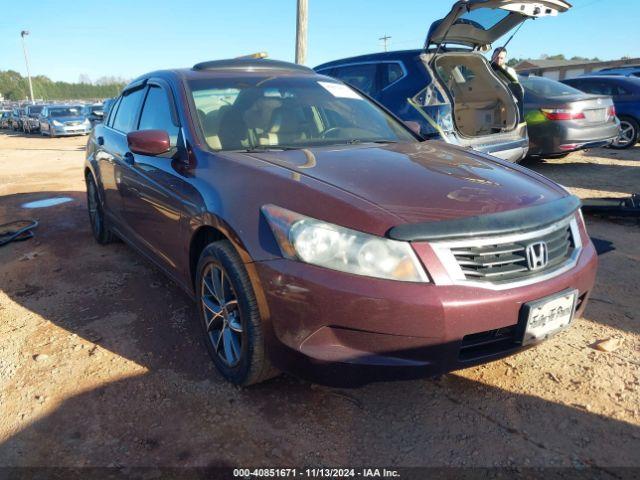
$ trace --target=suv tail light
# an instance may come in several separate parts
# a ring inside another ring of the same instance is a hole
[[[549,120],[555,121],[568,120],[576,120],[585,119],[585,116],[583,112],[570,109],[546,109],[542,108],[541,111],[545,117]]]

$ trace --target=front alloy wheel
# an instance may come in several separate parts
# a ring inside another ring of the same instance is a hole
[[[238,300],[234,290],[222,267],[212,263],[205,267],[201,284],[201,306],[209,339],[214,350],[221,362],[230,367],[236,366],[241,359],[245,333],[243,329],[238,306]]]
[[[195,283],[199,312],[205,345],[214,364],[223,377],[234,384],[246,386],[260,382],[272,377],[279,373],[272,367],[267,355],[264,328],[254,291],[244,264],[232,244],[227,239],[211,243],[204,248],[198,261],[196,282]]]

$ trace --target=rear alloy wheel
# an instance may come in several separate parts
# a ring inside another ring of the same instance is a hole
[[[104,245],[114,241],[114,237],[112,233],[106,226],[103,211],[96,184],[91,175],[88,175],[86,179],[87,193],[87,202],[89,217],[93,235],[97,242]]]
[[[277,371],[273,369],[267,357],[262,324],[254,292],[244,265],[230,242],[225,240],[209,244],[203,251],[198,262],[196,285],[196,289],[200,320],[207,349],[216,367],[223,377],[232,383],[245,386],[263,381],[276,375]]]
[[[640,133],[640,130],[638,122],[632,118],[628,117],[620,117],[620,121],[621,127],[620,134],[616,140],[612,143],[611,148],[618,149],[625,149],[633,147],[638,141]]]

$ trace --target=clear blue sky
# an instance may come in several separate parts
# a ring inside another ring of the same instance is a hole
[[[0,19],[0,70],[11,69],[26,74],[19,34],[23,28],[31,31],[28,41],[32,74],[45,74],[54,80],[77,81],[82,73],[93,79],[106,75],[130,78],[154,69],[188,66],[203,60],[232,57],[257,51],[267,51],[271,58],[293,60],[295,36],[295,0],[185,0],[17,1],[13,0],[3,7]],[[308,65],[313,66],[328,60],[381,50],[380,37],[386,34],[392,37],[389,45],[391,49],[420,48],[430,24],[448,12],[454,0],[310,0]],[[573,0],[574,8],[557,18],[546,18],[527,22],[510,45],[509,56],[536,58],[545,53],[613,59],[626,55],[640,58],[640,14],[636,0]]]

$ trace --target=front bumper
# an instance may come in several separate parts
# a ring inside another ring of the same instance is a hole
[[[83,135],[91,133],[91,127],[84,125],[78,125],[76,126],[67,126],[59,127],[55,126],[51,128],[56,136],[60,136]]]
[[[483,288],[448,284],[440,272],[435,283],[421,284],[394,282],[350,275],[284,259],[254,263],[263,311],[262,316],[270,319],[269,350],[272,362],[281,369],[325,383],[352,384],[381,379],[412,378],[439,374],[504,357],[523,349],[516,332],[523,304],[569,289],[577,289],[580,293],[576,316],[581,314],[594,284],[598,255],[584,234],[583,247],[577,263],[573,269],[546,281],[508,290],[497,291]]]

